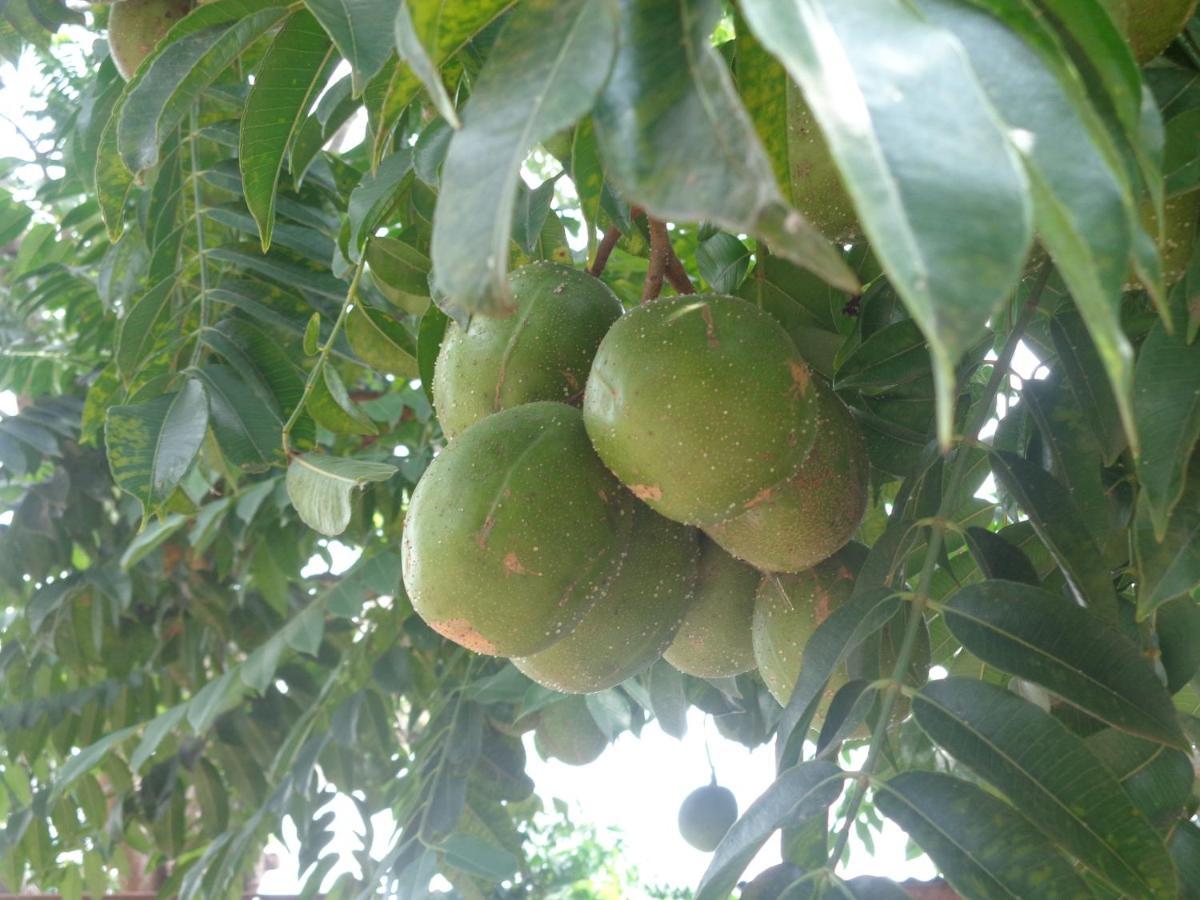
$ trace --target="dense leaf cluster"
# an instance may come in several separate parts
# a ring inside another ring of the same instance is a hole
[[[163,896],[238,896],[268,837],[290,815],[315,892],[329,868],[329,798],[350,795],[365,821],[387,809],[399,823],[381,860],[359,851],[362,878],[342,877],[334,894],[421,896],[440,871],[463,897],[538,896],[555,877],[531,833],[537,807],[521,737],[559,697],[498,660],[471,656],[426,628],[402,593],[399,550],[408,496],[443,440],[427,392],[446,321],[509,311],[508,271],[536,259],[592,267],[628,306],[667,283],[740,295],[777,317],[814,370],[852,407],[871,456],[872,501],[858,537],[871,548],[852,595],[811,637],[790,703],[781,709],[755,674],[706,682],[660,664],[585,703],[606,739],[649,722],[682,736],[689,705],[713,715],[722,735],[754,747],[773,740],[780,775],[719,844],[696,896],[725,900],[758,849],[779,830],[805,889],[843,896],[899,896],[887,881],[837,878],[851,831],[882,813],[904,829],[964,897],[1170,897],[1200,892],[1200,850],[1191,755],[1200,736],[1200,452],[1200,253],[1192,252],[1200,195],[1200,24],[1143,68],[1100,0],[679,0],[359,0],[211,0],[180,19],[125,83],[99,41],[107,8],[79,12],[59,0],[12,0],[0,7],[0,55],[38,70],[44,87],[28,164],[0,160],[0,388],[15,395],[19,411],[0,420],[0,813],[0,882],[101,895],[134,853],[161,870]],[[865,643],[894,664],[850,681],[821,709],[828,679]],[[1042,362],[1031,381],[1009,374],[1019,346]]]

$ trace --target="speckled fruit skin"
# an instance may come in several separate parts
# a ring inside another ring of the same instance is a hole
[[[534,735],[535,750],[545,759],[557,759],[567,764],[577,766],[586,765],[599,757],[608,744],[607,739],[596,724],[583,697],[572,697],[552,704],[542,709]]]
[[[861,231],[853,205],[845,189],[827,144],[799,89],[789,81],[787,94],[788,110],[787,124],[788,142],[788,162],[792,196],[797,209],[819,230],[831,240],[844,241],[854,237]]]
[[[752,620],[752,637],[754,658],[767,688],[780,704],[786,706],[800,673],[803,650],[813,632],[833,611],[851,596],[857,571],[866,555],[866,548],[859,544],[850,544],[833,557],[804,572],[771,576],[764,579],[758,590]],[[827,688],[828,699],[847,681],[844,664],[832,677]]]
[[[738,812],[736,799],[731,791],[714,783],[694,790],[686,797],[681,805],[678,816],[678,825],[681,835],[690,845],[704,852],[712,852],[736,820]]]
[[[107,28],[110,53],[118,71],[125,80],[129,80],[140,64],[172,26],[189,12],[193,5],[192,0],[121,0],[113,5],[109,15]]]
[[[693,295],[654,301],[628,313],[614,324],[599,346],[588,380],[584,402],[585,425],[598,454],[623,483],[659,513],[680,522],[701,526],[725,521],[753,502],[760,494],[792,476],[811,448],[815,432],[816,395],[809,369],[785,331],[771,316],[742,299],[720,295]]]
[[[847,543],[862,522],[867,503],[869,464],[864,438],[849,411],[830,389],[815,381],[820,396],[817,436],[810,454],[793,478],[777,488],[761,502],[727,522],[707,528],[705,532],[731,554],[766,572],[800,572],[827,558]]]
[[[1197,235],[1200,218],[1200,190],[1166,199],[1164,206],[1164,216],[1165,224],[1159,245],[1163,260],[1164,277],[1168,285],[1174,284],[1186,274]]]
[[[1182,30],[1196,9],[1197,0],[1104,0],[1114,19],[1124,32],[1138,62],[1145,63],[1159,56]]]
[[[595,351],[608,329],[623,314],[619,299],[598,279],[577,269],[551,263],[535,263],[513,271],[508,278],[516,304],[516,314],[503,319],[475,316],[465,330],[452,321],[448,326],[436,363],[432,388],[434,403],[444,433],[451,439],[487,415],[531,401],[548,400],[579,403]]]
[[[404,584],[416,611],[434,630],[476,652],[506,656],[526,656],[543,650],[570,632],[598,600],[615,572],[633,517],[633,501],[591,451],[578,409],[550,401],[524,405],[489,417],[468,430],[435,458],[413,492],[403,538]]]
[[[539,684],[564,693],[589,693],[613,687],[654,663],[671,643],[695,594],[699,573],[699,533],[694,529],[674,523],[635,501],[634,522],[619,570],[602,597],[570,634],[542,652],[512,661],[517,668]]]
[[[753,669],[755,664],[751,635],[751,620],[761,574],[751,566],[731,556],[709,539],[702,537],[697,590],[674,639],[663,655],[667,662],[685,674],[707,678],[730,677]]]

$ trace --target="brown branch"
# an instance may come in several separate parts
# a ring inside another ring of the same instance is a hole
[[[658,297],[661,291],[669,257],[671,253],[670,242],[665,223],[652,217],[648,217],[650,236],[650,244],[649,265],[643,286],[641,302],[645,303]]]
[[[592,265],[589,269],[589,273],[596,277],[600,277],[604,270],[611,254],[621,236],[621,232],[618,226],[614,224],[607,229],[598,247],[596,257]]]
[[[687,272],[679,258],[676,254],[672,245],[668,242],[669,253],[667,262],[666,277],[678,294],[684,295],[695,293],[695,288]]]

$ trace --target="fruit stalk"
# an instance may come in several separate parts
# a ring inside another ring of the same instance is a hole
[[[667,266],[668,255],[670,251],[670,240],[664,221],[648,216],[650,240],[649,265],[643,286],[641,301],[645,303],[657,298],[660,294]]]
[[[907,626],[882,702],[878,720],[872,734],[866,761],[855,779],[842,824],[829,859],[830,869],[835,868],[848,843],[849,832],[864,798],[883,746],[883,739],[915,647],[925,607],[928,602],[933,573],[941,551],[953,503],[966,473],[967,454],[963,451],[977,441],[981,430],[991,416],[995,399],[1003,380],[1007,377],[1015,351],[1036,309],[1052,268],[1052,262],[1047,260],[1039,271],[1029,296],[996,361],[975,415],[969,423],[951,467],[947,486],[932,524],[926,554],[919,577],[917,590],[912,597]]]

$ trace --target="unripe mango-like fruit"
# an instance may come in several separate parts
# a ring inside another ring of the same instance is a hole
[[[434,403],[444,434],[451,439],[487,415],[528,402],[550,400],[579,404],[595,351],[606,332],[622,313],[620,301],[598,278],[571,267],[549,263],[535,263],[515,270],[508,276],[517,311],[507,318],[473,317],[466,329],[449,322],[437,359],[432,387]]]
[[[1160,55],[1181,31],[1196,10],[1197,0],[1104,0],[1115,22],[1124,32],[1138,62],[1145,63]]]
[[[695,594],[699,572],[699,531],[663,518],[635,500],[634,521],[618,572],[601,598],[567,637],[536,654],[512,660],[514,665],[527,676],[550,689],[568,693],[588,693],[610,688],[628,679],[659,659],[674,637]]]
[[[545,759],[557,759],[569,765],[577,766],[586,765],[599,757],[608,744],[608,740],[595,722],[583,697],[571,697],[552,704],[541,710],[534,734],[535,749]]]
[[[413,492],[404,533],[404,584],[415,609],[434,630],[476,652],[506,656],[527,656],[545,649],[568,634],[602,596],[615,575],[633,523],[633,498],[618,484],[591,449],[578,409],[558,403],[542,402],[523,405],[488,417],[470,428],[435,458]]]
[[[827,558],[847,543],[862,522],[867,503],[869,464],[864,440],[848,409],[830,389],[814,381],[819,396],[817,436],[809,456],[790,480],[768,490],[755,505],[728,521],[706,528],[706,533],[729,552],[766,572],[794,572],[804,570]]]
[[[738,810],[736,799],[730,790],[716,784],[715,778],[712,783],[694,791],[684,799],[678,815],[678,824],[681,835],[690,845],[704,852],[713,852],[737,818]]]
[[[584,422],[598,454],[623,483],[660,514],[687,524],[708,525],[723,521],[754,505],[758,497],[790,478],[810,451],[815,434],[817,398],[808,367],[783,328],[769,315],[741,298],[710,294],[657,300],[629,312],[614,324],[600,344],[589,376],[584,399]]]
[[[175,23],[187,15],[193,5],[192,0],[120,0],[113,5],[109,15],[107,28],[110,53],[118,71],[125,80],[129,80],[140,64]]]
[[[698,582],[695,597],[688,609],[674,639],[662,656],[673,666],[683,673],[705,678],[730,677],[753,669],[755,664],[751,635],[751,621],[755,604],[755,595],[761,576],[753,567],[731,556],[709,539],[702,537]]]

